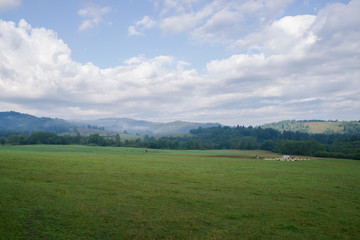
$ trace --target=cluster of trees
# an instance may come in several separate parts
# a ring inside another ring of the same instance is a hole
[[[4,130],[17,131],[31,131],[29,132],[38,131],[47,131],[59,133],[68,132],[74,125],[62,119],[55,119],[44,117],[39,118],[28,114],[24,114],[12,111],[8,112],[0,112],[0,129]]]
[[[342,122],[339,126],[344,128],[344,134],[351,135],[359,135],[360,133],[360,121],[351,121],[349,122]]]
[[[246,127],[242,126],[232,127],[225,127],[220,126],[208,128],[199,128],[190,131],[190,134],[179,137],[174,137],[168,136],[155,138],[147,136],[133,140],[121,140],[118,134],[111,136],[102,136],[98,134],[93,134],[89,136],[82,136],[78,133],[76,136],[64,135],[60,135],[50,132],[34,132],[30,134],[22,134],[20,135],[0,133],[0,137],[6,135],[0,140],[0,144],[77,144],[107,146],[119,146],[164,149],[244,149],[249,150],[262,149],[284,154],[297,155],[308,155],[326,157],[332,157],[360,159],[360,134],[347,135],[345,134],[311,134],[302,132],[284,131],[278,131],[270,128],[266,129],[259,127]]]
[[[119,134],[109,137],[105,137],[98,134],[93,134],[89,136],[82,136],[78,133],[76,136],[64,135],[59,135],[53,132],[48,132],[40,131],[38,132],[34,132],[30,134],[25,133],[23,134],[6,134],[9,136],[6,138],[0,138],[0,144],[4,144],[7,143],[13,145],[20,145],[43,144],[49,144],[64,145],[75,144],[87,145],[110,146],[120,146],[121,142]]]
[[[288,120],[285,120],[277,122],[264,124],[262,127],[266,129],[267,128],[271,128],[280,131],[291,131],[295,132],[297,131],[301,132],[310,133],[310,129],[308,125],[304,124],[305,123],[304,121]]]
[[[303,120],[299,121],[293,120],[284,120],[282,121],[265,124],[260,127],[265,128],[271,128],[280,131],[289,131],[296,132],[296,131],[308,133],[310,134],[316,132],[323,132],[329,134],[338,133],[348,135],[360,134],[360,121],[340,121],[334,120],[336,121],[328,120],[330,121],[318,120]]]

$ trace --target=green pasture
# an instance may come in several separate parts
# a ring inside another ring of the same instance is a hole
[[[262,151],[228,151],[213,150],[209,151],[151,150],[145,155],[143,149],[104,147],[35,145],[33,146],[0,146],[0,239],[262,239],[358,239],[360,233],[360,161],[341,159],[314,159],[310,161],[286,162],[261,160],[253,158],[257,153],[260,157],[275,156],[271,153]]]
[[[341,122],[305,122],[303,123],[305,126],[309,126],[310,130],[310,132],[315,133],[323,133],[327,131],[331,131],[335,133],[339,133],[344,130],[344,127],[341,126]]]

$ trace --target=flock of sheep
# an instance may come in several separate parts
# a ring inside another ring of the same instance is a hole
[[[268,160],[283,161],[300,161],[311,160],[308,158],[301,158],[286,156],[281,157],[283,158],[264,158],[264,160]]]

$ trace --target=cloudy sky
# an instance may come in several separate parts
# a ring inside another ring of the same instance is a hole
[[[179,120],[187,121],[216,122],[229,125],[254,125],[288,119],[360,120],[360,0],[151,0],[0,0],[0,111],[12,110],[35,115],[72,119],[93,119],[109,117],[123,117],[164,122]]]

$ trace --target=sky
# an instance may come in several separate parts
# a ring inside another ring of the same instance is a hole
[[[227,125],[256,125],[283,120],[308,120],[312,119],[333,120],[360,120],[360,0],[130,0],[0,0],[0,111],[15,111],[40,116],[69,119],[130,118],[161,122],[169,122],[177,120],[199,122],[216,122]]]

